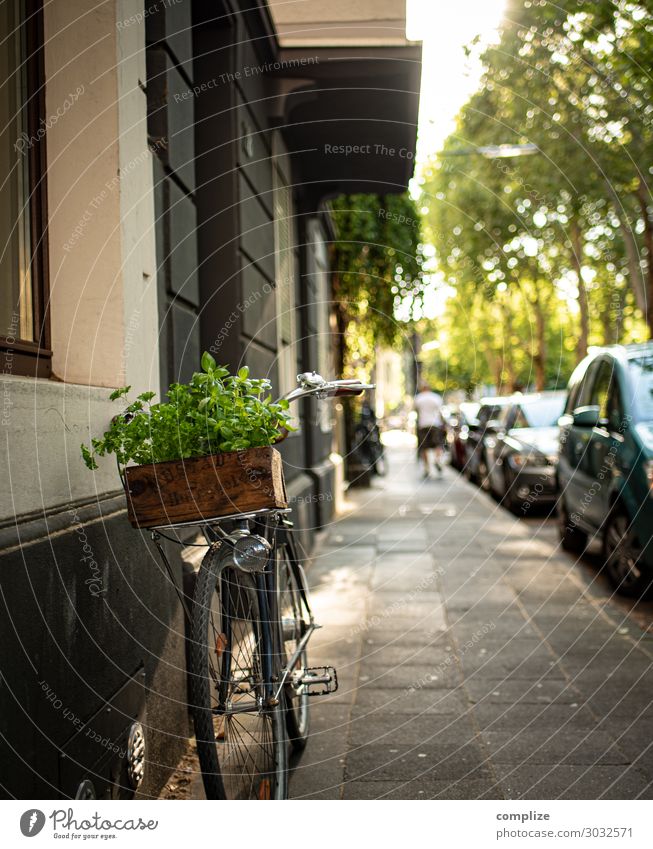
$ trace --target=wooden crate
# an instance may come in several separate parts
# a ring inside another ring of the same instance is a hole
[[[245,450],[195,458],[129,467],[125,470],[129,521],[136,527],[147,528],[252,512],[263,509],[286,508],[287,504],[281,457],[278,451],[271,447],[258,447]]]

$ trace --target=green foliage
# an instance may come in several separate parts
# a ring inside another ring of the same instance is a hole
[[[243,367],[232,377],[226,368],[217,365],[213,357],[205,351],[201,360],[201,371],[194,373],[188,384],[171,383],[167,403],[152,404],[153,392],[143,393],[120,414],[115,416],[103,437],[91,439],[91,447],[81,445],[82,458],[89,469],[97,469],[96,457],[114,453],[121,468],[131,462],[141,464],[187,458],[272,444],[286,430],[290,430],[287,400],[274,403],[268,393],[271,387],[270,380],[249,378],[249,368]],[[109,399],[117,400],[127,395],[131,387],[125,387],[112,392]]]
[[[492,383],[548,386],[567,375],[575,359],[583,356],[589,345],[645,339],[653,325],[653,206],[647,180],[653,172],[652,86],[649,70],[653,62],[653,25],[645,3],[562,0],[557,4],[520,0],[509,0],[499,43],[488,48],[482,56],[484,70],[479,89],[461,111],[455,132],[446,141],[443,152],[425,171],[422,204],[428,208],[425,236],[435,247],[437,265],[452,293],[443,324],[453,340],[451,313],[466,316],[466,349],[475,353],[478,370]],[[490,159],[474,153],[475,148],[506,143],[536,143],[540,155]]]
[[[421,300],[424,281],[420,215],[415,202],[406,194],[384,196],[357,194],[337,197],[332,203],[332,215],[337,231],[332,260],[334,293],[339,313],[340,330],[344,335],[345,350],[342,364],[354,365],[372,359],[375,345],[394,345],[406,331],[405,320],[410,318]]]

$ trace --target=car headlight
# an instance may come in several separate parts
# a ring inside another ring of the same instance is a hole
[[[510,456],[511,463],[518,469],[529,466],[535,467],[539,466],[546,465],[546,461],[540,455],[521,453],[515,453]]]
[[[649,495],[653,496],[653,460],[648,460],[643,463],[644,474],[645,473],[649,488]]]

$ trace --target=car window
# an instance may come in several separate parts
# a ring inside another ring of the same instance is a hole
[[[570,384],[569,391],[564,409],[564,413],[571,414],[576,407],[580,405],[578,401],[580,391],[584,383],[581,378],[572,384]]]
[[[513,419],[515,408],[511,405],[504,405],[497,413],[496,417],[499,421],[501,429],[507,430],[512,427],[511,423]]]
[[[596,376],[592,383],[590,397],[588,404],[594,406],[598,406],[600,411],[599,415],[603,419],[608,419],[608,401],[610,394],[614,368],[614,363],[604,360],[600,362]]]
[[[497,414],[501,409],[500,405],[493,405],[489,404],[483,406],[479,412],[479,416],[478,417],[481,424],[487,424],[488,421],[497,418]]]
[[[555,427],[562,413],[565,399],[563,392],[553,395],[547,395],[526,399],[519,407],[520,413],[518,422],[512,427],[526,427],[533,428]]]
[[[608,403],[608,408],[607,417],[609,430],[614,433],[623,433],[626,424],[623,406],[621,398],[620,383],[616,376],[615,376],[612,382]]]
[[[514,419],[511,425],[511,429],[522,428],[526,428],[530,426],[526,416],[523,409],[519,406],[515,408],[515,412]]]
[[[481,424],[485,424],[489,417],[489,413],[491,409],[488,405],[483,405],[480,409],[478,415],[478,419]]]
[[[591,363],[581,384],[577,398],[576,407],[587,406],[591,404],[591,399],[593,387],[597,376],[598,371],[603,361],[604,360],[596,360]]]
[[[653,422],[653,358],[650,354],[634,357],[629,362],[629,369],[631,377],[632,391],[632,402],[634,417],[637,422]]]

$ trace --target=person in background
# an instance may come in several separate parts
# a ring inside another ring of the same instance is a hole
[[[443,401],[442,397],[434,391],[425,383],[420,386],[420,390],[415,397],[414,404],[417,415],[418,456],[423,464],[423,477],[427,479],[430,475],[430,465],[429,454],[432,449],[435,453],[435,465],[440,478],[442,474],[442,453],[444,442],[444,423],[441,412]]]

